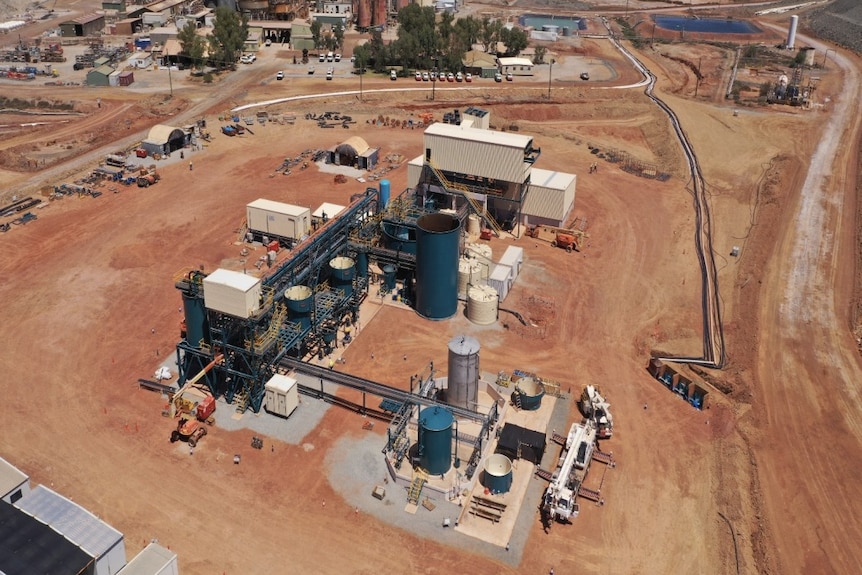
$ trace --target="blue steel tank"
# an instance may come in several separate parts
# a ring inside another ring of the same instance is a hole
[[[390,182],[387,178],[380,181],[379,192],[379,206],[378,211],[381,212],[385,211],[385,210],[388,205],[390,197]]]
[[[368,273],[368,258],[366,252],[358,252],[356,259],[356,270],[357,276],[363,278],[367,277]]]
[[[458,303],[457,284],[460,232],[460,221],[452,215],[443,213],[425,214],[417,220],[417,230],[416,303],[415,310],[422,317],[433,320],[447,319],[455,315]]]
[[[289,287],[285,292],[285,296],[288,312],[288,320],[293,323],[299,324],[303,330],[310,328],[310,318],[313,305],[313,292],[308,286],[300,285]]]
[[[396,281],[397,267],[392,264],[385,264],[382,270],[383,272],[383,286],[386,291],[391,292],[395,290],[396,285]]]
[[[414,227],[407,225],[384,221],[381,225],[385,247],[396,251],[415,254],[417,249],[416,231]]]
[[[532,377],[524,377],[517,381],[515,385],[515,390],[513,393],[513,399],[515,403],[520,409],[529,411],[538,410],[541,406],[542,399],[545,393],[545,389],[543,384]]]
[[[331,259],[329,263],[330,273],[330,286],[336,290],[343,290],[346,297],[349,297],[353,291],[353,281],[355,274],[355,263],[353,259],[344,256],[341,256]]]
[[[431,475],[443,475],[449,470],[452,460],[452,445],[454,416],[448,409],[435,406],[423,410],[419,416],[418,453],[420,460],[420,466]]]
[[[482,478],[482,484],[492,493],[497,494],[506,493],[511,489],[512,479],[512,462],[503,454],[496,453],[489,456],[485,461]]]
[[[182,292],[186,334],[185,339],[191,347],[197,348],[201,347],[202,339],[205,343],[209,335],[206,310],[203,298]]]

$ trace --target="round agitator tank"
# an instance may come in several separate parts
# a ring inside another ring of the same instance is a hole
[[[468,320],[478,325],[489,325],[495,323],[498,318],[499,297],[497,291],[494,287],[486,285],[480,285],[469,287],[467,295],[467,314]]]
[[[502,454],[496,453],[489,456],[486,460],[484,466],[484,472],[482,478],[482,484],[493,493],[506,493],[511,489],[512,479],[512,463],[510,459]]]
[[[440,475],[445,473],[450,469],[452,458],[452,447],[454,415],[446,408],[435,406],[423,410],[419,416],[418,453],[421,467],[431,475]]]
[[[208,337],[207,319],[206,310],[203,298],[190,295],[184,292],[182,295],[183,300],[184,316],[186,328],[186,340],[189,345],[195,348],[199,348],[203,339],[205,342]]]
[[[345,256],[341,256],[331,259],[329,263],[330,271],[330,284],[333,289],[344,291],[345,295],[349,297],[352,293],[352,284],[355,273],[355,263],[353,259]]]
[[[389,204],[390,196],[390,182],[387,178],[380,181],[379,190],[379,211],[384,211]]]
[[[416,235],[416,231],[412,226],[383,221],[381,226],[384,237],[384,243],[385,247],[396,251],[414,254],[417,252]]]
[[[515,402],[521,409],[529,411],[538,410],[541,406],[542,399],[545,393],[544,385],[539,381],[531,377],[524,377],[516,382],[514,394],[520,397]]]
[[[424,215],[417,220],[417,229],[416,303],[415,308],[419,315],[428,319],[440,320],[449,318],[456,314],[458,301],[457,284],[457,276],[460,236],[460,220],[448,214],[435,213]]]
[[[467,296],[468,286],[481,283],[482,279],[482,267],[481,263],[475,260],[463,256],[459,259],[458,268],[458,296],[463,297]]]
[[[288,320],[301,325],[304,330],[310,326],[310,317],[313,304],[313,292],[308,286],[300,285],[289,287],[285,292],[285,296],[288,312]]]
[[[480,348],[479,342],[475,337],[464,335],[459,335],[450,340],[448,347],[448,379],[447,404],[475,410],[478,399],[478,390],[480,370],[479,354]]]
[[[385,264],[382,270],[383,272],[383,286],[385,290],[390,291],[395,290],[396,284],[396,279],[397,267],[392,264]]]
[[[563,26],[565,27],[562,27],[562,36],[566,37],[571,36],[571,28],[567,26]]]

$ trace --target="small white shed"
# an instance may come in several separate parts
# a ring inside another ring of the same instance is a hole
[[[153,62],[151,53],[145,52],[136,52],[130,57],[129,61],[129,65],[139,69],[144,69],[152,66]]]
[[[520,272],[523,261],[523,248],[518,246],[509,246],[504,253],[499,263],[508,266],[512,268],[512,282],[516,279]]]
[[[247,204],[247,219],[249,230],[270,236],[297,240],[309,233],[311,222],[311,213],[309,208],[263,199],[259,199]]]
[[[490,286],[497,290],[499,301],[503,301],[507,296],[513,280],[512,275],[512,268],[499,262],[491,272],[487,282]]]
[[[284,417],[289,417],[299,403],[297,381],[287,376],[279,374],[275,374],[265,383],[265,391],[264,406],[267,412]]]
[[[262,287],[261,279],[235,271],[223,269],[218,269],[203,279],[204,293],[204,301],[206,308],[242,318],[249,318],[259,310]]]
[[[165,548],[154,542],[152,542],[135,556],[117,575],[178,575],[177,554]]]

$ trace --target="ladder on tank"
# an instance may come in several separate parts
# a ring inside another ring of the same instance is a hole
[[[409,504],[418,505],[421,493],[428,478],[427,473],[421,469],[416,469],[409,491],[407,499]]]

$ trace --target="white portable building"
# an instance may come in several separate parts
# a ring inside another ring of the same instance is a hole
[[[530,181],[522,210],[525,225],[548,225],[556,227],[563,227],[574,206],[576,189],[576,175],[567,173],[533,168],[530,177]]]
[[[454,173],[465,174],[507,182],[522,183],[527,181],[532,166],[533,138],[529,136],[507,132],[502,132],[435,122],[424,131],[425,154],[438,169]]]
[[[204,302],[207,309],[211,309],[241,318],[248,318],[259,311],[262,287],[261,279],[235,271],[223,269],[218,269],[203,279],[204,294]]]
[[[118,575],[178,575],[177,554],[169,550],[154,542],[152,542],[140,552],[120,571]]]
[[[519,274],[523,261],[523,248],[518,246],[509,246],[504,253],[499,263],[511,267],[512,271],[512,278],[513,283]]]
[[[284,417],[288,417],[299,404],[297,381],[287,376],[279,374],[275,374],[265,383],[265,392],[264,405],[266,410],[270,413]]]
[[[3,458],[0,458],[0,499],[9,503],[14,503],[30,493],[30,485],[28,476]]]
[[[408,162],[407,169],[407,187],[411,189],[415,189],[421,179],[424,162],[424,157],[420,155]]]
[[[503,301],[507,296],[513,281],[512,274],[512,268],[499,262],[490,273],[487,283],[496,290],[499,297],[499,301]]]
[[[75,503],[40,484],[26,497],[17,502],[14,506],[61,534],[95,560],[95,575],[115,575],[127,564],[123,534],[118,531]]]
[[[153,63],[152,54],[148,52],[136,52],[129,58],[128,64],[136,68],[142,69],[150,67]]]
[[[347,208],[345,206],[326,202],[318,207],[312,214],[312,217],[318,219],[323,219],[325,215],[326,219],[331,219],[337,216]]]
[[[514,75],[525,76],[532,76],[534,64],[529,58],[517,57],[505,57],[501,58],[498,58],[498,63],[501,74],[506,74],[510,73]]]
[[[263,199],[259,199],[247,204],[247,219],[249,230],[272,236],[297,240],[309,233],[311,222],[311,213],[309,208]]]

